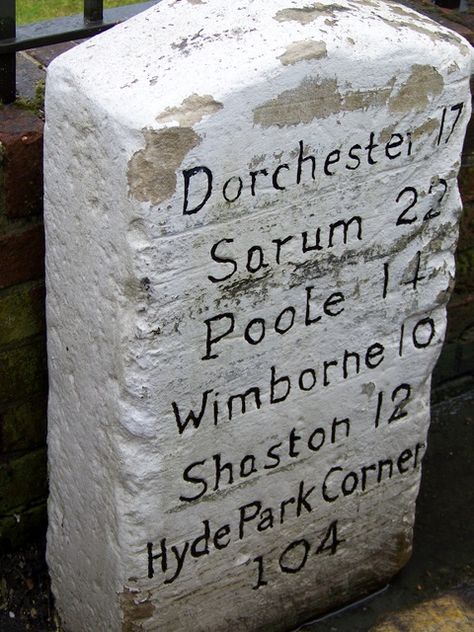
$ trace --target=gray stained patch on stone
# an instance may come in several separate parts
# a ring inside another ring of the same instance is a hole
[[[439,121],[435,118],[430,118],[412,132],[412,137],[414,141],[424,136],[428,136],[435,132],[437,132],[439,128]]]
[[[327,56],[327,49],[325,41],[303,40],[301,41],[295,42],[288,46],[283,54],[278,57],[283,65],[292,65],[298,62],[307,60],[323,58]]]
[[[214,113],[223,108],[223,104],[214,100],[211,95],[203,95],[193,94],[183,100],[180,106],[167,108],[156,119],[158,123],[177,122],[181,126],[192,126],[201,121],[206,116]]]
[[[175,191],[177,182],[176,171],[188,152],[199,144],[200,136],[189,127],[174,127],[166,129],[157,130],[147,129],[143,130],[146,143],[145,147],[134,154],[129,163],[128,174],[128,184],[130,193],[136,200],[158,204],[170,198]]]
[[[386,103],[392,91],[394,80],[390,81],[388,85],[378,89],[368,90],[349,91],[343,94],[340,90],[336,79],[328,79],[318,80],[307,77],[300,85],[295,88],[282,92],[279,96],[254,109],[254,123],[267,127],[274,125],[280,127],[309,123],[315,119],[323,119],[340,112],[366,109],[371,106],[381,106]]]
[[[155,610],[155,607],[149,598],[144,598],[142,594],[130,588],[126,587],[120,596],[120,600],[123,614],[122,632],[134,632],[141,629],[141,624],[146,620],[151,618]]]
[[[380,107],[388,103],[389,109],[392,113],[420,112],[428,105],[430,98],[441,94],[444,86],[444,79],[433,66],[414,64],[408,78],[398,89],[397,93],[392,96],[395,82],[394,77],[384,86],[370,90],[362,90],[342,92],[335,79],[319,79],[305,78],[298,87],[283,92],[275,98],[254,109],[254,123],[267,127],[274,125],[280,127],[309,123],[315,119],[323,119],[335,114],[347,111],[365,110],[370,107]]]
[[[424,110],[429,103],[429,97],[437,96],[441,94],[444,86],[444,81],[442,76],[433,66],[414,64],[407,80],[400,88],[397,95],[393,96],[389,102],[389,108],[392,113],[405,113],[411,111],[420,112]]]
[[[283,9],[277,12],[273,18],[280,22],[296,21],[303,25],[308,24],[315,20],[317,18],[322,16],[326,17],[329,16],[336,17],[335,13],[340,12],[349,11],[349,8],[334,4],[330,4],[312,3],[314,4],[299,8],[291,8]]]

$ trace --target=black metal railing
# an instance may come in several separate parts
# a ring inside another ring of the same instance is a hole
[[[70,16],[28,25],[16,25],[16,0],[0,0],[0,101],[5,104],[13,102],[16,97],[16,55],[18,51],[89,37],[108,29],[117,24],[156,4],[160,0],[155,0],[104,10],[103,5],[103,0],[84,0],[84,7],[83,14]]]

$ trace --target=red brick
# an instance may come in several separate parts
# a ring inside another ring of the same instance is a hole
[[[3,196],[4,212],[9,219],[16,219],[42,213],[43,185],[42,161],[43,157],[43,122],[30,112],[18,109],[14,106],[4,106],[0,111],[0,143],[1,147],[0,160],[3,173]]]
[[[23,282],[44,277],[44,229],[42,224],[25,229],[21,232],[0,236],[0,288],[6,288]]]

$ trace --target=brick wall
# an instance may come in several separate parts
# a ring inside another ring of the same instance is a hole
[[[17,547],[44,533],[46,522],[45,502],[47,490],[46,455],[45,450],[47,385],[44,310],[44,250],[42,216],[42,121],[30,112],[11,106],[0,107],[0,551]],[[439,390],[447,385],[472,383],[472,368],[474,364],[474,125],[470,126],[465,146],[460,181],[465,208],[457,257],[457,283],[448,311],[448,333],[447,342],[435,372],[434,383]],[[405,3],[413,7],[427,9],[430,16],[457,30],[473,42],[471,15],[457,15],[455,23],[450,20],[452,15],[438,10],[422,1]]]
[[[0,550],[14,547],[42,532],[46,521],[45,500],[47,489],[45,440],[47,387],[44,305],[44,243],[42,217],[42,121],[32,114],[12,106],[0,109]]]

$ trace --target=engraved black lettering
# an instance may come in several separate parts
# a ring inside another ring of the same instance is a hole
[[[354,144],[350,149],[348,153],[349,158],[355,161],[356,163],[355,165],[351,166],[352,165],[346,163],[345,168],[349,170],[355,170],[359,167],[361,163],[361,159],[360,158],[355,152],[355,150],[359,150],[362,149],[360,144]]]
[[[262,506],[260,501],[254,501],[239,508],[239,530],[238,528],[239,536],[239,540],[243,539],[245,532],[245,527],[246,523],[252,522],[257,516],[260,512]]]
[[[304,567],[308,558],[310,547],[309,542],[305,539],[300,539],[293,542],[287,546],[280,556],[279,561],[279,566],[282,572],[287,573],[297,573]],[[299,550],[300,559],[293,560],[296,554],[294,552],[298,546]]]
[[[340,150],[332,150],[327,156],[324,163],[324,171],[325,175],[331,176],[335,175],[335,171],[329,169],[330,166],[336,164],[340,159]]]
[[[189,502],[194,501],[200,498],[207,492],[208,486],[205,478],[197,476],[190,476],[192,470],[197,467],[202,466],[206,463],[206,459],[203,460],[197,461],[192,463],[186,467],[183,473],[183,480],[194,485],[198,485],[202,486],[201,490],[193,495],[189,496],[180,495],[179,499],[185,502]]]
[[[280,377],[276,378],[276,367],[272,365],[271,369],[270,390],[270,404],[275,404],[283,401],[287,398],[290,393],[291,389],[291,382],[288,376],[284,375]],[[276,386],[283,383],[284,390],[282,395],[282,392],[278,396],[275,394]]]
[[[272,177],[272,184],[275,189],[280,190],[284,190],[287,188],[286,187],[279,184],[278,179],[279,174],[282,169],[289,170],[289,167],[287,163],[281,163],[275,170]]]
[[[275,326],[274,327],[276,332],[282,335],[286,333],[293,327],[295,319],[296,311],[294,307],[290,306],[282,311],[278,316],[275,322]],[[288,321],[286,324],[282,326],[281,321],[284,320],[289,314]]]
[[[222,340],[234,331],[235,323],[234,315],[230,312],[227,312],[204,320],[207,329],[206,338],[206,352],[202,359],[202,360],[206,360],[219,357],[217,353],[211,353],[213,345]],[[213,325],[226,320],[227,322],[227,328],[217,335],[213,337]]]
[[[367,150],[367,158],[368,164],[373,165],[377,163],[377,161],[373,159],[372,154],[372,153],[375,148],[379,146],[378,144],[374,143],[374,139],[375,133],[371,132],[368,145],[364,149]]]
[[[269,171],[265,168],[254,171],[250,172],[251,182],[251,195],[254,196],[256,195],[256,190],[255,192],[257,176],[260,175],[267,176]]]
[[[260,246],[256,245],[251,247],[248,251],[247,256],[247,261],[246,268],[249,272],[254,273],[260,270],[260,269],[268,267],[268,264],[265,262],[263,249]],[[253,263],[253,259],[256,259],[256,263]]]
[[[356,222],[357,228],[357,232],[356,236],[358,240],[362,240],[362,218],[359,216],[354,216],[348,220],[339,220],[331,224],[329,228],[329,243],[328,247],[330,248],[334,246],[334,236],[336,233],[336,229],[343,227],[343,244],[347,244],[349,229],[350,225]]]
[[[435,325],[433,319],[429,317],[427,317],[420,320],[415,326],[413,330],[412,335],[413,343],[416,348],[425,348],[430,345],[435,335]]]
[[[172,406],[178,428],[179,434],[182,434],[190,422],[191,422],[195,429],[199,428],[201,422],[205,412],[207,404],[207,400],[208,396],[212,391],[212,389],[205,391],[202,395],[200,412],[196,414],[191,408],[184,421],[182,419],[180,411],[178,406],[176,402],[172,402]]]
[[[331,555],[334,555],[337,551],[338,546],[344,542],[345,542],[345,539],[339,538],[337,529],[338,525],[338,521],[334,520],[329,526],[325,535],[319,546],[316,551],[316,555],[320,554],[328,550]]]
[[[410,217],[406,217],[406,214],[414,207],[417,202],[418,198],[418,194],[417,190],[413,187],[405,187],[398,195],[396,199],[396,203],[399,203],[402,197],[408,194],[412,198],[408,206],[403,209],[402,213],[398,217],[396,225],[411,224],[417,220],[417,216],[413,215]]]
[[[276,252],[275,259],[277,264],[281,263],[280,257],[281,251],[281,247],[285,244],[289,242],[294,237],[290,235],[282,239],[273,239],[271,243],[275,243],[277,247]]]
[[[324,248],[320,244],[321,233],[321,229],[319,226],[315,231],[314,245],[308,245],[308,232],[306,231],[302,232],[302,252],[305,253],[312,251],[322,250]]]
[[[316,161],[314,155],[309,155],[303,158],[304,152],[303,140],[299,140],[299,150],[297,168],[297,174],[296,183],[299,184],[301,183],[301,180],[303,164],[308,161],[311,163],[311,174],[312,180],[315,180]]]
[[[216,283],[227,280],[232,277],[237,270],[238,266],[236,261],[231,258],[227,258],[219,256],[216,252],[219,246],[225,243],[229,244],[235,241],[232,239],[228,239],[224,238],[213,244],[210,253],[212,258],[216,263],[223,264],[229,264],[233,267],[232,271],[220,277],[216,277],[212,275],[208,275],[208,279],[212,281],[210,282]]]
[[[227,403],[229,415],[229,420],[231,420],[233,415],[233,405],[236,400],[240,402],[240,411],[243,415],[247,410],[247,399],[249,396],[253,396],[256,408],[260,409],[261,405],[260,390],[258,387],[250,387],[245,393],[241,393],[234,395],[230,396]]]
[[[194,214],[201,210],[209,199],[212,192],[213,175],[210,169],[204,166],[198,166],[190,169],[183,170],[184,184],[184,192],[183,215],[189,215]],[[196,204],[193,208],[189,208],[189,187],[191,178],[200,173],[204,174],[206,177],[206,191],[200,203]]]
[[[222,475],[225,471],[227,474],[227,479],[226,484],[232,484],[234,481],[233,468],[232,463],[228,462],[221,463],[221,454],[214,454],[213,457],[215,469],[215,484],[213,490],[216,491],[221,488],[221,481]]]
[[[398,148],[404,141],[403,136],[398,133],[393,133],[390,139],[387,143],[385,147],[385,153],[387,157],[391,160],[395,159],[401,155],[401,151],[394,153],[390,152],[394,148]]]
[[[223,197],[227,202],[232,203],[236,201],[240,197],[242,190],[243,186],[243,182],[241,178],[237,176],[233,176],[226,181],[223,187]],[[228,187],[235,181],[237,182],[237,186],[236,191],[233,196],[228,194]]]

